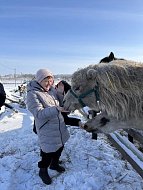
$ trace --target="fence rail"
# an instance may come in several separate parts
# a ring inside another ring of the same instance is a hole
[[[118,149],[123,156],[132,166],[143,179],[143,153],[138,150],[133,143],[132,143],[125,137],[124,137],[118,133],[116,132],[113,133],[108,135],[109,140],[111,141],[114,146]],[[143,138],[141,136],[140,137],[143,141]],[[135,134],[135,133],[136,132],[132,133]]]

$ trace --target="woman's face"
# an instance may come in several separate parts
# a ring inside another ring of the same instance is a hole
[[[44,91],[49,91],[49,90],[53,84],[54,82],[54,81],[53,77],[49,76],[51,77],[47,77],[40,82],[40,85],[46,90]]]

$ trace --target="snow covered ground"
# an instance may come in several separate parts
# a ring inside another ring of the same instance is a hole
[[[12,104],[19,112],[13,114],[11,110],[7,108],[4,113],[0,115],[0,190],[122,190],[143,190],[143,180],[126,160],[123,160],[121,154],[113,147],[111,145],[105,135],[99,133],[98,139],[96,140],[91,139],[91,134],[75,126],[76,127],[67,126],[70,133],[70,138],[65,146],[65,148],[61,157],[62,165],[66,167],[66,172],[60,174],[57,172],[49,169],[49,173],[52,178],[53,182],[52,184],[48,186],[44,184],[39,177],[37,163],[40,159],[37,135],[34,134],[32,130],[33,122],[33,117],[27,109],[20,108],[17,103]],[[77,112],[75,112],[74,117],[79,117],[82,119],[81,115]]]

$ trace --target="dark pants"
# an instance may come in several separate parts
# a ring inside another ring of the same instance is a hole
[[[63,150],[64,146],[63,146],[60,148],[55,152],[46,153],[41,150],[41,157],[42,157],[41,161],[38,162],[38,167],[41,168],[47,168],[50,166],[48,165],[56,166],[58,165],[59,159]]]

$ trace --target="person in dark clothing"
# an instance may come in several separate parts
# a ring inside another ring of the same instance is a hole
[[[62,114],[64,118],[65,124],[68,125],[75,126],[79,126],[80,125],[80,121],[82,120],[75,118],[71,117],[70,118],[66,112],[62,112]],[[72,89],[71,88],[70,84],[65,81],[66,80],[61,80],[56,86],[57,90],[59,88],[63,88],[64,90],[63,95],[65,95],[68,91],[68,90]]]
[[[70,84],[65,81],[66,80],[60,80],[62,81],[58,82],[56,86],[57,88],[62,85],[64,86],[64,92],[65,94],[69,91],[68,90],[72,89],[71,88]]]
[[[1,108],[4,104],[6,99],[6,95],[3,84],[1,82],[0,85],[0,110]]]
[[[63,112],[62,113],[62,114],[64,118],[65,124],[68,125],[75,126],[79,126],[80,123],[78,123],[82,120],[73,117],[69,117],[68,114],[69,113]],[[64,88],[63,95],[64,95],[71,89],[71,85],[67,82],[65,80],[61,80],[61,81],[57,83],[56,87],[57,89],[61,87],[62,89],[63,88]],[[64,86],[62,87],[60,86]]]

